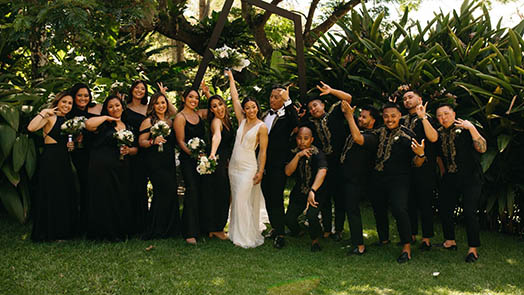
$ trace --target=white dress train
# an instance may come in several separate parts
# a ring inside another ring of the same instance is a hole
[[[258,164],[255,151],[258,147],[257,138],[258,129],[265,123],[261,122],[254,126],[244,134],[246,120],[243,119],[238,129],[228,170],[230,179],[232,200],[230,213],[229,236],[230,240],[236,245],[245,248],[251,248],[259,246],[263,244],[264,238],[261,233],[265,228],[264,222],[267,222],[267,214],[260,184],[254,185],[252,180],[258,169]]]

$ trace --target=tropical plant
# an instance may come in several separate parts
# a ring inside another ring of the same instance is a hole
[[[407,9],[399,22],[393,22],[394,30],[388,32],[381,29],[384,13],[372,17],[363,4],[360,12],[353,10],[351,16],[338,23],[342,32],[325,34],[306,54],[309,95],[314,95],[314,86],[321,80],[336,88],[347,90],[352,93],[356,104],[369,103],[379,106],[393,94],[399,85],[408,84],[420,90],[429,102],[429,110],[433,111],[441,102],[456,102],[458,115],[471,120],[480,127],[488,142],[488,150],[480,159],[485,176],[481,212],[491,227],[514,232],[522,232],[522,210],[524,203],[524,159],[520,153],[524,148],[524,82],[524,68],[522,64],[524,52],[524,21],[513,28],[502,28],[500,22],[493,28],[488,10],[483,2],[465,0],[459,10],[448,14],[438,13],[425,26],[417,20],[409,22]],[[296,73],[296,67],[293,62],[280,66],[283,72]],[[284,52],[285,58],[293,60],[295,55],[291,52]],[[441,95],[445,93],[454,94],[449,96]]]

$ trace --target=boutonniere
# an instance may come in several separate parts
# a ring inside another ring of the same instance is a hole
[[[284,116],[285,114],[285,109],[281,109],[277,111],[277,116],[280,117]]]
[[[456,134],[460,134],[462,131],[463,130],[459,128],[458,127],[455,131]]]
[[[395,136],[394,139],[394,141],[398,141],[400,137],[399,136]]]

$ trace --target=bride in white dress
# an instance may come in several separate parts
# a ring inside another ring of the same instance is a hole
[[[229,172],[232,200],[231,205],[229,231],[229,238],[236,245],[245,248],[252,248],[263,244],[264,238],[261,233],[265,226],[263,222],[265,210],[263,197],[260,184],[263,174],[266,158],[266,153],[268,138],[268,132],[264,122],[258,118],[259,106],[254,98],[246,98],[240,103],[232,74],[229,70],[230,88],[234,111],[237,119],[240,124],[237,132],[232,154],[229,165]],[[256,151],[259,146],[258,161]]]

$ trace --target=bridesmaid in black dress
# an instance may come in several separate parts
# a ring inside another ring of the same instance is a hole
[[[65,116],[71,111],[73,103],[73,96],[67,92],[58,93],[50,108],[44,109],[34,117],[27,127],[28,131],[35,132],[43,128],[44,140],[44,150],[40,157],[37,183],[38,187],[33,204],[33,229],[31,237],[33,241],[52,241],[72,238],[76,234],[77,212],[77,196],[74,184],[74,177],[68,148],[74,148],[74,142],[68,142],[67,135],[61,134],[61,126],[66,120]]]
[[[181,150],[180,157],[181,168],[185,185],[184,201],[182,219],[182,233],[185,239],[188,244],[196,244],[196,239],[201,229],[202,224],[200,221],[202,217],[200,213],[201,199],[202,178],[196,170],[197,160],[190,157],[191,153],[187,146],[187,142],[191,139],[197,137],[204,140],[205,134],[205,128],[203,120],[207,112],[204,110],[197,110],[200,96],[196,89],[189,89],[184,92],[182,97],[183,109],[175,116],[174,126],[177,142]]]
[[[234,134],[228,109],[225,100],[221,97],[216,95],[209,98],[208,103],[208,121],[210,122],[211,144],[209,158],[214,158],[218,157],[218,164],[214,173],[204,176],[204,184],[206,200],[207,205],[203,208],[209,209],[205,213],[207,218],[206,227],[209,232],[210,237],[214,236],[224,240],[229,239],[224,232],[224,228],[227,222],[229,211],[231,193],[228,172],[228,166],[234,140]]]
[[[71,154],[72,158],[78,177],[80,186],[80,190],[78,206],[79,212],[79,219],[78,230],[80,234],[84,234],[87,226],[87,214],[88,178],[89,156],[90,151],[89,147],[92,135],[91,133],[84,129],[80,134],[76,136],[75,141],[76,145],[74,150]],[[73,107],[71,113],[71,117],[84,117],[87,119],[100,114],[101,108],[101,104],[95,104],[92,100],[92,95],[88,85],[81,83],[77,83],[72,87],[70,91],[73,96]]]
[[[163,121],[172,129],[172,121],[168,116],[168,107],[169,103],[164,94],[157,93],[152,96],[147,109],[147,117],[142,123],[140,129],[139,145],[142,149],[147,170],[147,174],[153,186],[153,196],[148,218],[146,232],[143,239],[164,238],[173,237],[179,234],[179,205],[177,193],[176,172],[174,153],[175,141],[174,132],[171,132],[167,137],[159,136],[153,138],[149,129],[158,122]],[[159,151],[158,146],[162,145],[164,151]]]
[[[130,193],[132,213],[131,228],[133,234],[141,235],[145,229],[148,209],[147,182],[146,167],[140,147],[137,154],[130,158],[131,172],[130,176],[132,185]],[[137,80],[131,86],[127,100],[127,106],[123,115],[123,121],[130,126],[130,130],[134,133],[135,138],[139,138],[139,131],[141,123],[146,117],[148,98],[148,88],[146,83],[141,80]]]
[[[101,116],[91,118],[86,121],[86,128],[90,131],[95,133],[91,146],[89,169],[88,223],[87,234],[87,239],[118,241],[125,240],[132,231],[130,222],[132,217],[130,193],[131,189],[130,164],[130,155],[137,154],[137,147],[122,146],[120,149],[114,136],[117,131],[131,128],[121,120],[123,111],[123,102],[118,96],[109,96],[103,104]],[[124,159],[120,161],[120,155],[125,155]]]

